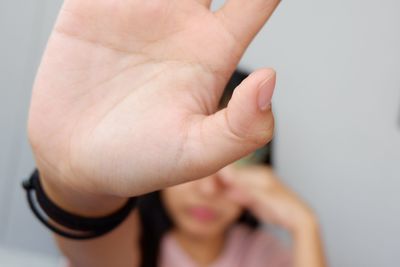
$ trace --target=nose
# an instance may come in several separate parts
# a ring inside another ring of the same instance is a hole
[[[194,186],[196,186],[198,191],[203,195],[208,196],[213,196],[218,194],[219,193],[220,193],[221,188],[221,184],[218,179],[218,174],[213,174],[213,175],[203,178],[197,181],[197,185]]]

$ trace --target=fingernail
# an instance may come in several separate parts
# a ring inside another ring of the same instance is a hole
[[[267,78],[260,84],[260,88],[258,98],[258,105],[260,110],[263,111],[270,109],[271,105],[271,101],[274,89],[274,82],[273,75],[271,75],[271,76]]]

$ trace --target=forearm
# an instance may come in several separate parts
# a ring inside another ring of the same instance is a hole
[[[137,249],[136,245],[138,236],[138,214],[132,213],[124,222],[111,232],[101,237],[85,241],[80,241],[69,239],[55,235],[55,238],[60,249],[65,256],[69,259],[72,267],[111,266],[135,266],[134,263],[138,261]],[[41,182],[46,193],[51,200],[63,209],[81,216],[90,217],[98,217],[105,216],[119,209],[128,199],[111,196],[90,194],[77,191],[60,182],[56,182],[56,179],[49,179],[46,173],[41,172]]]
[[[298,229],[293,232],[293,250],[294,248],[293,265],[295,267],[327,267],[326,259],[325,259],[320,231],[318,224],[315,219],[309,218],[299,225]]]

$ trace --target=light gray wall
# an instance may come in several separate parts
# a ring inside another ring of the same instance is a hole
[[[21,0],[0,1],[0,104],[0,124],[1,128],[0,139],[0,244],[47,253],[56,254],[50,235],[32,216],[26,205],[25,196],[20,186],[21,180],[29,174],[33,168],[34,164],[26,136],[26,123],[31,89],[37,66],[53,22],[62,1],[42,0],[25,1]]]
[[[300,1],[283,1],[274,17],[249,49],[241,64],[244,68],[253,69],[265,66],[274,66],[278,72],[278,84],[273,104],[277,115],[276,152],[277,169],[285,181],[298,191],[313,207],[319,216],[323,227],[327,253],[332,267],[387,267],[400,266],[400,180],[400,2],[396,0],[343,0],[329,1],[304,0]],[[0,148],[0,244],[54,254],[55,250],[48,234],[32,217],[26,207],[23,194],[19,186],[19,181],[30,172],[33,162],[25,134],[25,128],[31,85],[41,52],[61,1],[50,0],[14,1],[0,1]]]

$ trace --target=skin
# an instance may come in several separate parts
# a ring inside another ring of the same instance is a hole
[[[162,199],[168,213],[175,225],[172,234],[191,258],[201,266],[206,266],[213,262],[220,254],[224,246],[226,231],[233,222],[238,218],[241,213],[243,208],[236,203],[223,196],[223,187],[218,178],[218,174],[215,174],[199,180],[168,188],[162,191]]]
[[[228,199],[222,195],[223,191],[222,185],[217,178],[217,174],[195,181],[172,187],[163,190],[162,194],[165,205],[172,219],[177,226],[177,231],[185,233],[185,235],[193,237],[195,239],[214,239],[219,236],[223,235],[225,230],[238,218],[242,211],[242,207],[236,203]],[[204,209],[207,214],[202,216],[201,213]],[[195,210],[200,210],[197,214]]]
[[[28,132],[37,165],[48,181],[82,193],[105,196],[112,202],[116,202],[116,197],[124,198],[207,176],[263,145],[271,139],[273,131],[273,116],[268,106],[275,83],[275,72],[270,69],[261,69],[255,72],[239,86],[227,108],[217,112],[218,101],[229,78],[251,40],[264,24],[278,4],[277,0],[257,0],[242,6],[243,0],[230,0],[218,12],[211,12],[208,7],[211,1],[196,0],[174,1],[101,0],[94,2],[90,0],[65,0],[50,38],[38,72],[33,90],[28,125]]]
[[[217,112],[218,101],[229,78],[249,44],[271,15],[278,4],[279,0],[228,0],[220,10],[211,13],[209,0],[150,0],[146,1],[128,0],[65,0],[47,45],[33,88],[28,123],[28,136],[45,191],[53,201],[66,210],[85,216],[103,216],[119,208],[129,197],[208,176],[267,143],[272,138],[274,121],[269,105],[275,84],[275,71],[266,68],[254,72],[237,88],[227,107]],[[113,232],[93,240],[81,242],[56,237],[59,247],[75,267],[138,266],[138,235],[140,231],[137,213],[135,212]]]
[[[227,230],[237,219],[245,208],[249,210],[263,223],[274,224],[286,229],[291,235],[293,240],[293,260],[294,266],[321,267],[326,266],[319,233],[317,221],[311,209],[293,192],[280,181],[270,168],[262,165],[255,165],[239,167],[232,164],[215,174],[200,180],[176,186],[166,189],[162,192],[163,200],[168,212],[176,226],[172,233],[186,252],[201,266],[208,266],[219,256],[223,249]],[[198,217],[190,212],[193,207],[202,207],[216,216],[209,217]]]
[[[119,208],[130,197],[207,176],[263,145],[271,139],[274,125],[272,113],[268,107],[275,83],[275,71],[263,68],[253,73],[237,89],[227,108],[217,112],[219,98],[230,76],[251,41],[277,7],[278,0],[255,1],[229,0],[217,13],[209,10],[211,1],[205,0],[164,1],[158,0],[143,1],[130,0],[65,0],[48,42],[34,84],[28,119],[28,136],[45,191],[58,205],[69,211],[86,216],[100,216],[108,214]],[[134,266],[140,260],[137,253],[139,228],[137,214],[133,213],[117,230],[104,237],[86,242],[76,242],[56,237],[60,248],[75,266]],[[122,246],[118,251],[109,249],[116,241]]]

